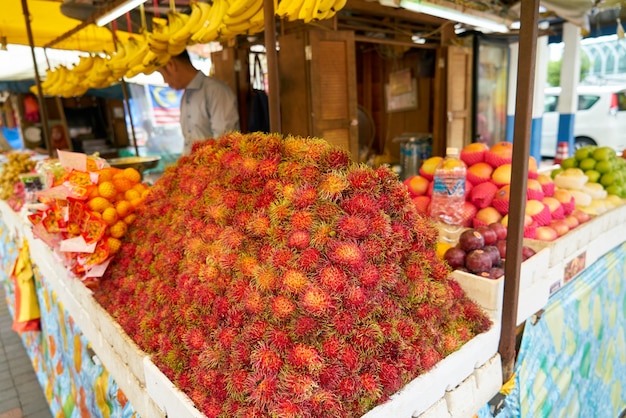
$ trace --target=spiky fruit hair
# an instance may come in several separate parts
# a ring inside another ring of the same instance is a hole
[[[360,416],[387,399],[409,381],[433,367],[442,358],[491,325],[487,317],[448,276],[449,268],[436,257],[437,230],[428,219],[418,215],[405,187],[389,169],[352,164],[347,152],[321,139],[236,132],[195,144],[191,155],[182,157],[157,180],[118,252],[94,294],[134,341],[151,355],[158,367],[208,416]]]

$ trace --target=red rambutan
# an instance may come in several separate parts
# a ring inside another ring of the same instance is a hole
[[[245,308],[248,313],[253,314],[257,314],[263,311],[265,307],[265,302],[260,293],[256,291],[250,291],[247,295],[245,299]]]
[[[289,269],[282,275],[282,289],[287,293],[292,293],[297,294],[304,290],[309,284],[309,281],[305,274],[298,270],[294,269]]]
[[[353,309],[357,309],[362,307],[367,301],[367,293],[363,287],[359,286],[351,286],[346,290],[345,297],[345,305]]]
[[[319,191],[319,196],[323,199],[334,200],[339,198],[342,194],[349,186],[349,184],[344,175],[338,172],[331,172],[323,175],[320,180],[318,187]]]
[[[350,313],[343,311],[345,312],[339,312],[332,317],[331,321],[333,325],[339,334],[344,337],[351,334],[353,330],[355,323],[355,319]]]
[[[318,352],[314,347],[299,343],[298,343],[289,351],[288,360],[290,364],[296,367],[308,370],[310,372],[319,371],[323,365],[323,361]]]
[[[342,209],[334,202],[325,200],[321,200],[316,203],[314,210],[315,215],[321,222],[332,223],[339,216],[343,213]]]
[[[295,189],[292,198],[294,206],[299,209],[307,208],[317,201],[317,189],[311,185],[305,184]]]
[[[346,168],[350,163],[350,157],[348,153],[343,149],[336,147],[328,147],[322,155],[318,164],[323,170],[328,169],[338,170]]]
[[[311,271],[318,270],[318,266],[321,258],[321,252],[315,248],[311,247],[302,251],[298,257],[297,264],[305,271]]]
[[[332,306],[333,305],[331,296],[318,286],[311,286],[305,290],[300,299],[301,307],[307,312],[313,315],[320,316],[328,313]]]
[[[326,358],[336,358],[341,350],[342,346],[341,340],[337,336],[331,335],[321,343],[321,350],[323,354]]]
[[[276,287],[277,281],[277,273],[273,270],[267,266],[258,266],[254,272],[253,279],[253,283],[262,291],[267,292],[272,291]]]
[[[359,269],[363,267],[364,263],[364,255],[358,244],[354,242],[333,240],[329,242],[329,246],[327,254],[331,261],[346,267],[354,269]]]
[[[247,392],[250,392],[249,399],[251,400],[259,407],[264,409],[271,405],[277,394],[278,384],[277,378],[274,376],[265,376],[259,373],[250,376],[247,383],[248,387]]]
[[[283,391],[293,397],[296,401],[301,402],[310,398],[319,385],[311,376],[305,374],[294,372],[287,372],[279,378]]]
[[[320,270],[319,275],[319,279],[320,283],[330,290],[334,292],[340,292],[344,290],[348,284],[348,278],[345,272],[340,268],[334,265],[327,265]]]
[[[361,284],[367,288],[371,288],[375,287],[379,284],[380,278],[380,274],[378,269],[375,265],[371,263],[367,263],[362,270],[357,273],[357,277]]]
[[[279,295],[274,297],[272,301],[271,307],[273,315],[279,319],[283,319],[290,315],[294,312],[295,308],[295,304],[290,300],[283,296]]]
[[[263,237],[267,236],[269,228],[271,223],[269,217],[264,211],[258,211],[253,214],[246,226],[246,230],[251,236],[256,237]]]
[[[197,350],[201,349],[205,343],[206,339],[206,335],[201,329],[197,328],[192,328],[186,332],[186,333],[183,337],[183,341],[186,345],[192,349]]]
[[[356,372],[362,365],[361,360],[357,351],[353,346],[345,344],[338,357],[343,367],[351,374]]]
[[[353,238],[357,239],[366,237],[371,231],[369,223],[369,219],[358,215],[346,215],[341,217],[337,220],[336,229],[338,238],[345,239]]]
[[[293,326],[293,330],[295,337],[300,338],[311,335],[318,332],[320,325],[317,320],[311,317],[307,316],[301,316],[296,319]]]
[[[265,343],[261,343],[260,346],[254,349],[251,354],[251,361],[253,366],[256,371],[262,374],[266,374],[269,376],[275,376],[283,365],[283,361],[279,353]]]
[[[291,229],[296,230],[309,230],[312,226],[314,222],[314,217],[312,212],[307,210],[302,210],[294,213],[291,218],[290,225]]]
[[[359,380],[358,380],[357,376],[345,376],[341,378],[337,387],[337,391],[340,396],[346,400],[350,400],[355,399],[359,396],[360,392]]]
[[[379,179],[375,172],[370,168],[366,166],[356,166],[348,171],[347,180],[355,191],[364,191],[370,193],[377,194],[379,190],[375,190],[379,187]]]
[[[290,233],[287,239],[287,245],[288,247],[302,250],[308,247],[310,242],[310,233],[305,230],[295,230]]]

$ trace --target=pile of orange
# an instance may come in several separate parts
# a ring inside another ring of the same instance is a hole
[[[135,220],[136,216],[133,212],[144,200],[150,191],[146,184],[141,183],[141,174],[134,168],[121,169],[112,167],[107,167],[94,171],[98,176],[97,182],[91,190],[86,204],[93,214],[101,218],[107,225],[105,235],[110,254],[117,253],[121,244],[121,239],[127,231],[127,227]]]

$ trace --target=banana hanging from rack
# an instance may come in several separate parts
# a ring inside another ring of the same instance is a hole
[[[257,0],[236,0],[231,2],[227,11],[226,12],[226,16],[235,19],[240,15],[248,13],[248,9],[253,8],[256,10],[257,6]],[[261,0],[261,8],[263,2]]]
[[[229,30],[234,30],[233,26],[234,27],[250,21],[250,20],[259,10],[263,8],[263,0],[244,0],[250,3],[246,5],[247,8],[242,12],[235,14],[228,14],[232,8],[231,6],[224,17],[223,22]]]
[[[93,65],[93,61],[91,56],[89,55],[83,55],[79,57],[79,62],[72,68],[72,72],[82,74],[86,73],[91,69]]]
[[[194,3],[200,10],[200,16],[194,26],[190,28],[190,37],[188,38],[188,42],[191,42],[191,37],[209,23],[208,21],[208,17],[212,8],[211,4],[203,1],[198,1]]]
[[[298,18],[306,23],[310,23],[316,15],[318,7],[320,0],[305,0],[302,6],[299,11]]]
[[[315,12],[315,19],[318,20],[322,20],[326,19],[327,15],[330,13],[335,2],[335,0],[320,0],[318,6],[317,4],[317,9]]]
[[[188,40],[192,34],[192,29],[194,29],[200,20],[203,14],[203,10],[200,5],[196,1],[190,2],[191,12],[188,16],[184,25],[174,32],[170,33],[169,43],[171,47],[171,45],[182,44],[186,44]]]
[[[152,17],[152,31],[149,35],[149,39],[159,42],[167,44],[169,43],[170,31],[168,24],[168,20],[164,18],[156,17]]]
[[[191,38],[192,42],[197,43],[207,43],[215,40],[218,36],[218,30],[222,23],[224,17],[229,6],[229,0],[214,0],[208,16],[208,24],[194,34]]]
[[[299,17],[300,11],[306,2],[311,0],[282,0],[279,4],[279,9],[280,13],[279,16],[286,17],[288,21],[296,21]],[[281,9],[281,4],[285,4],[285,6]]]
[[[335,1],[329,12],[326,14],[325,18],[327,19],[332,17],[340,10],[344,8],[347,2],[347,0],[335,0]]]

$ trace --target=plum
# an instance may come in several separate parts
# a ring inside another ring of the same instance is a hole
[[[483,248],[485,244],[483,235],[475,229],[471,228],[462,232],[459,238],[459,247],[468,253],[471,251],[476,250]]]
[[[481,249],[477,249],[467,253],[465,264],[469,271],[475,274],[483,273],[491,271],[492,266],[492,256]]]

